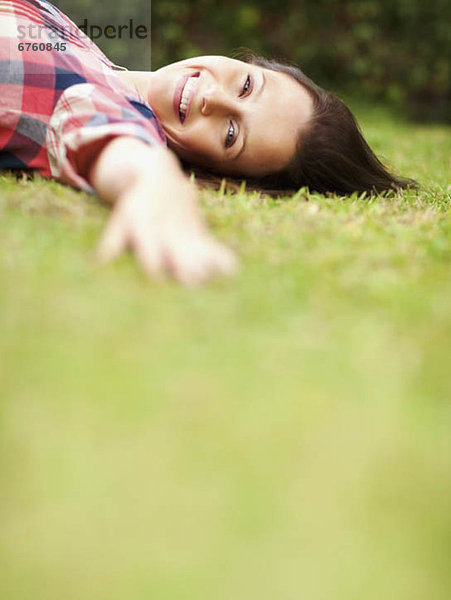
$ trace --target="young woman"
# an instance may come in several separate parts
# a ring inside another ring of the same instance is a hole
[[[179,160],[222,175],[242,177],[262,188],[297,189],[304,185],[321,192],[381,191],[415,184],[390,174],[370,150],[350,112],[340,100],[315,85],[299,69],[252,56],[248,63],[219,56],[205,56],[181,61],[152,72],[130,72],[111,63],[95,44],[53,5],[45,0],[12,0],[0,2],[0,169],[32,169],[84,190],[94,191],[114,209],[98,249],[102,260],[110,260],[130,246],[144,270],[154,277],[169,274],[189,285],[201,282],[212,275],[233,273],[237,264],[233,254],[209,235],[196,204],[196,190],[183,171]]]

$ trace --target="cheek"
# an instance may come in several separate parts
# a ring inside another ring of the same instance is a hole
[[[218,142],[213,135],[212,132],[205,127],[198,127],[198,128],[188,131],[185,134],[181,139],[181,143],[185,154],[189,154],[191,159],[211,161],[219,158],[219,151]]]

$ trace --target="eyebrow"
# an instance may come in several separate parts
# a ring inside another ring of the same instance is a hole
[[[248,137],[248,130],[247,126],[244,127],[245,131],[245,135],[243,135],[243,143],[240,150],[237,154],[232,160],[233,161],[237,160],[242,153],[243,153],[246,146],[246,142]],[[260,97],[266,84],[266,77],[263,69],[262,71],[262,75],[263,79],[262,84],[259,89],[255,97],[257,98]]]

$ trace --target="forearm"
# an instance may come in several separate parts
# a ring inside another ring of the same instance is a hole
[[[88,172],[88,179],[102,200],[114,205],[119,198],[135,185],[146,186],[150,193],[153,187],[164,186],[164,182],[171,182],[179,180],[183,184],[187,178],[183,173],[177,159],[170,150],[162,146],[150,146],[138,139],[130,137],[119,137],[110,141],[102,150]]]

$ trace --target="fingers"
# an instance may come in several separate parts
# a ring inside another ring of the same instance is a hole
[[[239,262],[234,252],[222,244],[218,244],[219,248],[218,250],[217,263],[216,267],[219,273],[226,276],[231,276],[237,274],[239,270]]]
[[[171,249],[171,251],[166,257],[167,268],[175,279],[184,285],[191,287],[199,285],[205,282],[215,276],[222,275],[230,276],[238,271],[238,262],[235,256],[228,248],[217,242],[210,236],[205,234],[194,239],[189,240],[189,243],[179,244]]]
[[[115,259],[126,249],[127,243],[127,231],[121,213],[118,211],[114,211],[110,218],[98,244],[96,251],[96,258],[101,264],[105,264]]]
[[[161,245],[149,235],[144,235],[136,238],[132,242],[132,246],[138,263],[144,272],[151,278],[156,281],[162,281],[166,279],[166,272],[164,256]]]
[[[112,261],[128,248],[132,250],[142,270],[154,280],[165,280],[169,275],[185,286],[196,286],[217,275],[230,276],[238,271],[238,262],[233,252],[214,239],[194,216],[191,222],[187,219],[174,219],[173,215],[154,216],[143,218],[142,211],[135,208],[131,203],[115,209],[98,244],[96,255],[101,265]]]

